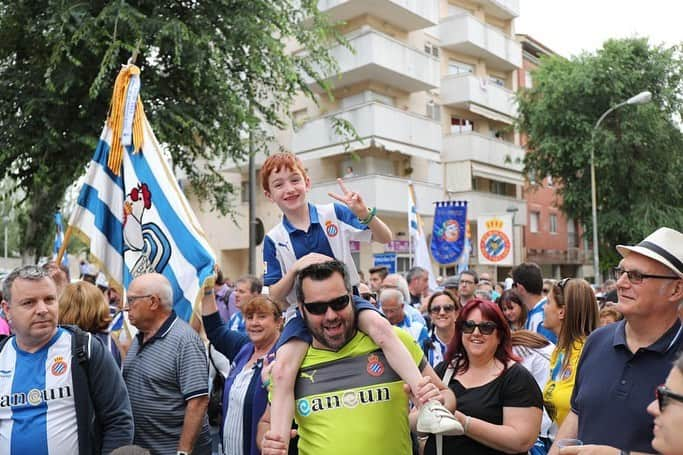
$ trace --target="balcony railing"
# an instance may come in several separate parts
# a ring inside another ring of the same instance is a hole
[[[480,5],[488,15],[505,20],[511,20],[520,15],[520,9],[519,0],[474,0],[474,2]]]
[[[459,134],[452,134],[444,137],[443,142],[442,159],[444,162],[461,161],[476,161],[494,166],[513,170],[521,172],[523,168],[524,150],[520,147],[512,143],[478,133],[474,132],[468,132]]]
[[[420,50],[414,49],[407,44],[367,27],[347,36],[350,46],[355,49],[355,53],[342,46],[337,46],[331,49],[331,56],[337,61],[339,68],[338,73],[329,76],[326,81],[336,89],[366,81],[377,81],[409,93],[437,88],[440,82],[440,71],[438,59]],[[320,91],[321,87],[310,78],[307,82],[313,90]]]
[[[309,121],[294,133],[292,144],[293,151],[298,154],[304,154],[306,159],[330,156],[354,150],[359,150],[374,146],[403,153],[407,155],[438,161],[440,157],[442,139],[441,128],[439,123],[423,116],[377,102],[371,102],[356,106]],[[354,127],[360,139],[350,142],[349,137],[341,136],[334,128],[334,117],[349,121]]]
[[[332,21],[348,21],[358,16],[367,15],[376,17],[405,31],[412,31],[437,25],[439,15],[439,0],[318,0],[318,10],[327,14]]]
[[[446,75],[441,82],[441,100],[443,105],[456,107],[466,109],[471,109],[472,104],[483,107],[507,117],[508,123],[517,117],[517,108],[514,93],[510,90],[484,79],[475,76],[471,74]]]
[[[511,71],[522,66],[522,56],[521,45],[511,37],[508,36],[501,30],[482,22],[473,16],[465,13],[452,16],[442,19],[438,27],[438,32],[441,42],[441,47],[447,49],[484,60],[490,68],[505,71]]]

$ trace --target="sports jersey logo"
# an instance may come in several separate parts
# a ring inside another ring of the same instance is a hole
[[[304,417],[310,415],[311,411],[311,407],[309,402],[305,399],[302,399],[297,402],[297,409],[300,415]]]
[[[380,377],[384,372],[384,366],[377,355],[371,354],[368,358],[368,363],[366,369],[367,373],[374,377]]]
[[[571,367],[567,367],[567,368],[563,370],[560,381],[561,380],[563,381],[570,378],[572,374],[572,370]]]
[[[63,386],[43,390],[37,389],[30,389],[27,393],[19,392],[13,393],[9,395],[4,395],[0,396],[0,408],[30,405],[35,406],[40,405],[41,403],[55,400],[68,399],[72,397],[72,391],[70,386]]]
[[[308,380],[312,383],[315,383],[314,377],[317,372],[317,370],[313,370],[313,372],[309,374],[301,371],[300,376],[302,378],[310,379]]]
[[[327,220],[325,223],[326,228],[326,232],[329,237],[334,237],[339,233],[339,229],[338,226],[331,221]]]
[[[350,408],[354,408],[359,404],[359,400],[357,395],[355,392],[349,391],[345,393],[344,393],[342,397],[342,401],[345,407]]]
[[[54,358],[51,368],[51,372],[53,376],[60,376],[67,372],[68,367],[63,357],[58,356]]]
[[[29,391],[27,395],[27,399],[28,403],[34,406],[38,405],[42,402],[42,398],[41,391],[37,389],[33,389]]]

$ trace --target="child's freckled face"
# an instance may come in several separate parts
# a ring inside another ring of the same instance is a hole
[[[299,208],[306,203],[306,193],[311,189],[310,180],[306,178],[297,170],[293,170],[284,168],[270,174],[268,180],[270,191],[266,193],[266,197],[277,205],[282,211],[291,211]]]

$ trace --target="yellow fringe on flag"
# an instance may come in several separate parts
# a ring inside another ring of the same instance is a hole
[[[112,136],[111,147],[108,162],[109,169],[116,175],[120,175],[121,171],[124,149],[121,143],[121,138],[124,126],[125,106],[128,87],[132,75],[140,75],[140,70],[136,65],[129,64],[124,66],[118,75],[115,82],[109,113],[107,120],[107,124],[112,130]],[[138,95],[133,121],[133,154],[141,151],[143,144],[143,124],[144,114],[143,107],[140,96]]]

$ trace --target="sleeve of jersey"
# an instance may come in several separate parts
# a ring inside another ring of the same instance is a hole
[[[349,233],[351,239],[366,242],[370,242],[372,237],[372,233],[367,225],[362,224],[356,215],[347,207],[338,203],[334,203],[335,213],[340,222],[342,229]]]
[[[424,354],[420,346],[416,340],[406,331],[397,327],[392,327],[400,340],[406,347],[411,356],[416,364],[420,370],[426,365],[426,359],[424,358]]]
[[[276,247],[274,242],[269,236],[265,236],[264,242],[263,255],[265,272],[264,275],[264,285],[269,286],[278,282],[282,277],[282,272],[278,259],[277,261]]]

